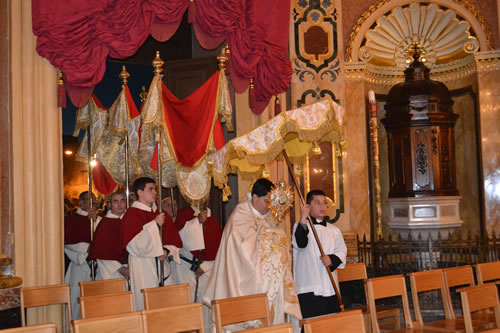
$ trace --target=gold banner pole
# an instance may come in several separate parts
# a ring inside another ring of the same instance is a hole
[[[127,129],[125,136],[125,169],[124,173],[125,179],[125,188],[126,200],[126,204],[127,210],[129,207],[129,199],[130,195],[129,186],[129,145],[128,130],[128,126]],[[128,79],[130,75],[126,70],[125,64],[124,66],[123,64],[122,70],[119,75],[120,80],[121,78],[122,84],[122,89],[126,89],[125,88],[128,84]]]
[[[161,154],[161,128],[159,124],[156,128],[155,140],[157,147],[157,158],[158,176],[157,174],[158,182],[158,189],[159,203],[158,207],[160,215],[162,212],[162,177]],[[155,75],[162,75],[164,62],[160,57],[159,51],[156,51],[156,56],[152,63],[154,68]],[[160,260],[158,260],[159,264],[159,285],[164,287],[164,263]],[[160,226],[160,237],[163,248],[163,226]]]
[[[87,128],[87,142],[88,156],[87,160],[88,166],[88,186],[89,186],[88,190],[89,210],[88,215],[90,219],[90,239],[92,243],[94,236],[94,219],[90,214],[91,210],[92,212],[93,204],[92,179],[92,152],[91,147],[92,149],[91,140],[91,126],[90,126],[92,119],[90,109],[89,111],[89,124]],[[95,260],[91,260],[91,278],[93,282],[95,279]]]

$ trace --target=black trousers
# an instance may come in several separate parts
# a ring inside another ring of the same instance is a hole
[[[315,296],[313,292],[309,293],[298,294],[298,297],[302,315],[304,319],[312,317],[324,315],[339,312],[341,311],[339,305],[336,295],[328,297],[319,296]]]

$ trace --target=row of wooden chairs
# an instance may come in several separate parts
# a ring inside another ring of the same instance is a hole
[[[122,313],[133,311],[133,304],[131,292],[126,290],[125,279],[113,279],[109,280],[93,281],[79,283],[82,297],[80,297],[82,318],[87,318],[101,315]],[[71,308],[70,293],[68,284],[61,284],[37,287],[21,288],[21,295],[20,300],[22,325],[26,326],[26,320],[25,313],[27,308],[58,304],[65,304],[67,308],[67,314],[68,322],[71,321]],[[151,309],[176,305],[191,304],[191,294],[189,284],[181,284],[165,287],[144,289],[143,292],[146,309]]]
[[[168,332],[173,333],[190,331],[189,332],[205,333],[201,305],[200,303],[136,312],[85,319],[73,321],[74,333],[92,333],[99,332],[122,333],[153,333]],[[333,326],[336,333],[366,332],[361,310],[353,310],[341,313],[308,319],[302,322],[305,333],[331,333]],[[5,330],[0,331],[4,333],[56,333],[55,324],[45,324]],[[278,325],[269,325],[258,328],[248,329],[240,332],[251,333],[293,333],[291,325],[287,323]]]
[[[492,283],[475,286],[472,266],[461,266],[451,268],[412,273],[409,275],[411,288],[413,306],[416,322],[412,321],[406,287],[406,281],[404,275],[396,275],[367,279],[365,283],[368,309],[363,309],[366,316],[370,317],[371,332],[380,332],[378,310],[375,304],[376,300],[397,296],[401,298],[406,329],[400,330],[407,332],[415,331],[468,332],[487,329],[494,327],[500,328],[500,310],[496,285]],[[419,300],[420,294],[434,291],[440,292],[445,319],[427,323],[423,321]],[[457,317],[454,312],[450,295],[450,289],[459,286],[466,287],[460,290],[462,303],[462,317]],[[350,274],[350,271],[366,269],[363,263],[348,265],[344,271],[339,270],[339,281],[343,279],[342,274]],[[495,315],[477,311],[493,308]],[[474,311],[477,314],[471,315]],[[483,282],[488,280],[479,280]],[[400,326],[395,328],[399,330]]]
[[[444,325],[445,328],[450,328],[452,324],[451,320],[456,320],[450,298],[449,289],[458,286],[474,286],[474,279],[471,266],[463,266],[449,269],[414,273],[410,275],[416,324],[420,326]],[[126,285],[123,279],[112,280],[85,282],[80,285],[81,290],[82,318],[133,312],[133,304],[131,292],[125,292]],[[25,308],[53,304],[61,304],[66,303],[68,307],[68,318],[70,318],[69,288],[65,285],[28,288],[22,288],[21,292],[22,322],[25,326]],[[146,310],[151,309],[191,303],[189,284],[146,289],[144,293]],[[433,290],[440,290],[443,301],[443,305],[446,319],[441,324],[423,324],[418,298],[418,293]],[[383,325],[387,326],[391,325],[400,329],[400,308],[375,307],[375,312],[365,306],[360,309],[364,312],[365,326],[370,330],[377,332]],[[347,265],[346,269],[338,270],[339,282],[367,279],[366,268],[363,263]],[[500,278],[500,262],[478,265],[476,270],[479,283]],[[370,295],[368,288],[369,284],[365,284],[365,293],[369,298],[383,295],[380,288],[373,288],[373,295]],[[403,307],[406,327],[412,326],[411,317],[406,311],[403,298]],[[485,321],[484,315],[472,319],[471,324]],[[460,329],[466,325],[464,319],[457,325],[457,321],[452,323]],[[222,302],[221,307],[233,308],[235,307]],[[260,306],[264,307],[268,306],[266,301]],[[113,291],[114,294],[99,295]],[[377,279],[370,279],[373,285]],[[376,317],[370,319],[370,313]],[[218,313],[226,313],[225,309]],[[378,320],[384,320],[381,325]],[[391,277],[379,278],[383,280]],[[491,314],[487,319],[491,321]],[[259,309],[259,304],[254,306]]]
[[[420,308],[416,294],[424,291],[420,281],[426,277],[430,277],[439,280],[442,273],[443,278],[442,288],[435,288],[442,290],[442,295],[444,308],[447,319],[455,319],[451,302],[450,289],[459,286],[475,286],[474,277],[471,266],[461,266],[447,269],[440,273],[436,272],[432,273],[413,273],[412,296],[416,320],[419,324],[423,324]],[[401,327],[399,308],[387,307],[377,305],[375,314],[380,328],[386,328],[390,327],[397,328]],[[368,279],[365,263],[358,263],[356,264],[349,264],[343,269],[337,271],[339,283],[351,281],[365,281]],[[478,284],[491,281],[500,280],[500,261],[498,262],[485,263],[476,265],[476,273]],[[365,324],[368,330],[371,331],[371,322],[367,306],[360,307],[364,314]],[[365,295],[368,295],[365,283],[364,285]]]

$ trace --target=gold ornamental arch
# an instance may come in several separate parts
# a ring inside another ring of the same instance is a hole
[[[384,67],[396,67],[400,69],[405,67],[409,48],[417,46],[423,51],[430,67],[458,60],[473,52],[492,50],[494,47],[490,31],[485,22],[472,4],[465,0],[436,0],[423,3],[405,0],[379,0],[376,4],[370,7],[359,19],[350,36],[346,51],[346,62],[363,62]]]

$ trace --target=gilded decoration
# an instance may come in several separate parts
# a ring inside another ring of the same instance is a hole
[[[423,32],[429,32],[429,28],[435,28],[442,24],[448,23],[444,31],[448,37],[442,38],[444,43],[455,34],[458,36],[467,32],[469,36],[463,44],[465,52],[474,52],[474,48],[484,50],[494,48],[491,33],[484,19],[478,12],[473,5],[466,0],[437,0],[423,6],[416,2],[393,0],[380,0],[361,15],[351,33],[346,50],[346,61],[354,61],[353,56],[364,58],[373,56],[373,50],[367,54],[367,49],[360,49],[358,54],[352,54],[356,44],[360,42],[358,34],[363,33],[365,40],[370,38],[362,26],[374,24],[376,19],[376,26],[396,27],[397,35],[402,35],[406,38],[393,40],[400,48],[405,44],[410,44],[416,42],[410,40],[416,37],[409,33],[411,29],[423,37],[425,43],[439,42],[432,30],[430,34],[423,34]],[[419,18],[408,24],[404,16]],[[452,44],[446,49],[457,52],[452,49],[458,45]],[[458,54],[454,54],[448,58],[452,60],[457,59]],[[419,12],[415,6],[413,14],[409,8],[413,5],[418,6]],[[386,37],[396,34],[387,30]],[[470,34],[475,36],[477,40],[469,40]],[[430,15],[438,15],[430,22]],[[473,32],[469,34],[469,28],[472,28]],[[378,15],[375,19],[371,15]],[[385,11],[379,14],[374,12]],[[431,25],[426,26],[425,22]],[[391,9],[391,13],[386,13]],[[475,46],[477,41],[479,45]]]
[[[312,142],[330,142],[338,145],[343,139],[344,108],[328,99],[319,102],[281,113],[277,116],[243,136],[232,139],[221,149],[214,153],[207,156],[207,160],[210,166],[210,170],[213,176],[215,185],[221,188],[228,182],[227,174],[231,172],[249,175],[249,177],[261,175],[264,166],[278,157],[285,148],[290,159],[301,159],[313,146]]]
[[[458,58],[462,58],[468,53],[473,53],[479,49],[479,41],[469,33],[470,25],[465,20],[459,19],[454,11],[441,9],[435,3],[423,7],[418,3],[413,3],[406,7],[396,7],[388,15],[377,18],[377,24],[374,28],[367,31],[365,35],[366,42],[359,52],[361,60],[379,65],[396,66],[402,70],[412,61],[411,56],[417,49],[421,55],[421,60],[426,63],[427,67],[431,68],[436,64],[448,62]]]

